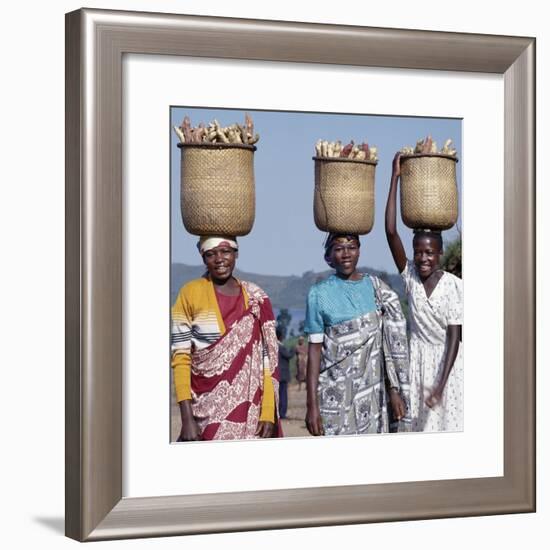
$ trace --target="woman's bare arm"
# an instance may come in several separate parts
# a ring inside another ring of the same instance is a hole
[[[309,343],[308,348],[307,374],[306,378],[307,398],[306,426],[311,435],[317,436],[324,435],[322,420],[320,414],[317,391],[320,371],[321,353],[322,343]]]
[[[396,206],[397,184],[400,174],[400,159],[401,153],[396,153],[393,161],[390,188],[387,201],[385,216],[385,229],[388,242],[396,266],[400,274],[405,268],[407,260],[405,251],[400,237],[397,231],[396,222]]]
[[[441,399],[448,379],[457,356],[461,339],[462,325],[447,325],[446,337],[445,356],[443,362],[443,367],[437,386],[431,390],[430,394],[426,399],[426,405],[433,408]]]
[[[179,402],[182,425],[178,441],[196,441],[200,440],[200,432],[192,411],[191,404],[191,400],[184,400]]]

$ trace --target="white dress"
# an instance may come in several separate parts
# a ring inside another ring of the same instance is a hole
[[[425,405],[425,399],[431,389],[437,385],[438,378],[442,373],[446,339],[446,330],[448,325],[462,325],[462,280],[445,271],[428,299],[421,280],[412,261],[407,261],[407,265],[401,275],[404,281],[408,297],[410,328],[410,395],[412,423],[412,431],[421,431],[432,432],[447,431],[451,432],[463,430],[463,376],[462,343],[459,350],[445,387],[441,401],[432,409]]]

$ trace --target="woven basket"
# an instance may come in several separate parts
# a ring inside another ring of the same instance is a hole
[[[432,229],[443,230],[448,229],[456,223],[458,215],[458,196],[456,178],[456,164],[459,160],[453,156],[438,154],[415,154],[401,156],[401,213],[404,224],[413,229]]]
[[[327,158],[313,157],[315,164],[314,219],[316,226],[322,231],[338,233],[366,234],[370,232],[374,223],[374,185],[376,162],[349,159],[345,158]]]
[[[189,233],[197,235],[217,235],[242,236],[251,232],[255,216],[255,191],[253,161],[255,146],[242,144],[192,144],[180,143],[181,153],[181,210],[184,226]]]

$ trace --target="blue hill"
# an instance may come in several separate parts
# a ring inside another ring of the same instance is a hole
[[[309,288],[316,282],[329,276],[334,271],[328,270],[321,272],[306,271],[302,276],[281,276],[257,274],[236,270],[235,275],[239,278],[256,283],[268,294],[275,308],[304,309]],[[203,275],[205,270],[203,265],[193,266],[175,262],[171,267],[171,303],[173,303],[180,287],[188,281]],[[360,271],[372,273],[380,277],[396,291],[403,301],[405,297],[403,283],[399,275],[368,268],[359,268]]]

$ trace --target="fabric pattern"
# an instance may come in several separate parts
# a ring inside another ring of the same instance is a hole
[[[406,338],[406,324],[397,295],[381,280],[373,276],[364,276],[371,284],[355,287],[371,293],[369,299],[358,301],[364,304],[374,304],[373,310],[364,312],[342,322],[324,327],[324,333],[318,390],[320,409],[325,435],[381,433],[390,431],[387,401],[387,388],[397,387],[407,406],[409,385],[408,372],[408,352]],[[325,303],[334,304],[338,301],[339,285],[329,285],[331,296],[327,291]],[[408,431],[411,419],[407,417],[393,430]],[[332,309],[328,315],[321,308],[320,313],[322,319],[331,318]]]
[[[196,397],[191,384],[192,372],[191,367],[192,355],[215,346],[227,334],[224,319],[211,281],[204,277],[188,283],[181,288],[172,310],[172,344],[171,365],[173,370],[177,401],[191,400],[194,404]],[[261,413],[260,420],[274,422],[276,409],[275,397],[278,393],[278,382],[271,380],[271,370],[277,366],[277,361],[269,363],[269,353],[266,345],[262,344],[261,353],[267,367],[264,367],[262,381],[257,384],[261,387]],[[250,292],[254,293],[258,300],[265,304],[267,320],[274,319],[269,299],[261,289],[252,283],[241,282],[242,294],[246,310],[238,312],[232,311],[236,315],[230,315],[228,321],[234,323],[229,327],[230,331],[236,324],[231,319],[238,321],[250,311]],[[273,335],[268,325],[267,335],[273,340],[275,321],[272,325]]]
[[[275,321],[269,299],[261,289],[252,283],[242,282],[249,299],[249,307],[241,318],[214,345],[195,351],[192,355],[192,409],[203,440],[220,439],[254,439],[260,415],[260,408],[263,390],[263,373],[266,368],[270,371],[276,398],[276,404],[278,408],[278,344],[275,332]]]
[[[203,349],[218,341],[225,331],[225,324],[218,305],[212,282],[204,276],[186,283],[180,290],[172,309],[172,355],[182,354],[190,361],[191,350],[198,350]],[[248,298],[245,294],[245,307],[248,307]]]
[[[428,299],[422,282],[412,261],[408,261],[402,275],[408,297],[411,333],[410,340],[410,370],[412,430],[432,432],[447,431],[463,431],[463,369],[462,344],[460,344],[458,354],[447,381],[441,402],[432,409],[426,406],[424,402],[431,388],[436,386],[441,375],[445,353],[447,325],[462,325],[462,280],[448,272],[444,273]]]
[[[324,332],[326,328],[360,316],[376,309],[372,282],[369,276],[363,276],[359,281],[344,280],[332,274],[325,280],[319,282],[312,286],[308,295],[304,331],[309,337],[309,342],[322,342]]]

